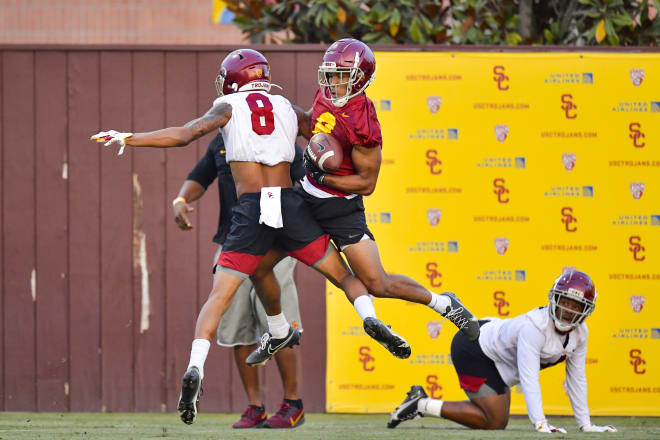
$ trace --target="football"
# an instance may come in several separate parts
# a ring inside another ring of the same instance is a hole
[[[332,172],[336,170],[340,167],[343,160],[343,150],[339,142],[334,137],[329,134],[323,133],[317,133],[310,138],[307,148],[309,155],[317,166],[324,172]]]

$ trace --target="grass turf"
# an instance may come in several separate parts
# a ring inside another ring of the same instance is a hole
[[[546,437],[534,432],[527,418],[512,418],[505,431],[485,431],[469,430],[446,420],[429,418],[405,422],[395,429],[387,429],[386,425],[389,415],[307,414],[305,424],[293,430],[267,430],[263,429],[235,430],[230,425],[240,417],[235,414],[198,414],[195,424],[189,426],[182,423],[177,414],[145,413],[134,414],[112,413],[18,413],[6,412],[0,414],[0,440],[43,439],[151,439],[162,438],[185,439],[322,439],[410,439],[414,438],[435,439],[537,439]],[[572,417],[550,417],[550,423],[567,429],[569,433],[565,435],[555,434],[551,438],[573,438],[577,439],[602,438],[610,440],[619,439],[660,439],[660,418],[638,417],[593,417],[592,422],[599,425],[612,424],[618,428],[618,433],[588,434],[578,432]]]

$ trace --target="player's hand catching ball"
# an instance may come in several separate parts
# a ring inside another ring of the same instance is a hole
[[[326,173],[321,170],[314,162],[310,155],[309,150],[309,145],[305,150],[303,157],[303,165],[305,169],[315,181],[322,184],[325,177]]]
[[[108,131],[103,131],[91,136],[90,140],[94,140],[100,143],[105,142],[104,146],[111,146],[115,144],[120,146],[119,150],[118,155],[122,155],[124,151],[126,144],[125,140],[133,135],[133,133],[121,133],[114,130],[110,130]]]

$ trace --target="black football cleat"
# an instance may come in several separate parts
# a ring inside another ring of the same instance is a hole
[[[368,317],[364,319],[363,326],[366,333],[372,338],[382,345],[397,358],[406,359],[410,357],[411,349],[407,341],[395,332],[391,330],[390,326],[386,325],[376,318],[374,317]]]
[[[202,391],[201,386],[201,376],[198,368],[193,366],[188,369],[184,375],[182,381],[181,393],[178,404],[178,410],[182,421],[187,424],[192,424],[196,416],[197,409]]]
[[[394,428],[404,421],[424,417],[422,413],[418,411],[418,402],[420,399],[428,397],[422,386],[417,385],[412,386],[405,399],[391,414],[390,420],[387,424],[387,428]]]
[[[269,331],[262,336],[260,345],[246,358],[246,364],[253,366],[263,365],[275,355],[279,351],[287,347],[293,348],[294,345],[299,345],[301,336],[300,332],[296,329],[290,326],[288,334],[284,338],[280,339],[273,338]]]
[[[442,316],[450,321],[458,327],[461,332],[471,341],[475,341],[479,338],[480,332],[480,327],[477,319],[460,301],[454,293],[450,292],[442,292],[440,296],[447,296],[451,302],[451,306],[447,307],[445,313],[441,313]]]

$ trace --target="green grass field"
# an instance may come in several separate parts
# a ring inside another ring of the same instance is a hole
[[[0,413],[0,440],[12,439],[150,439],[161,438],[184,439],[289,439],[405,439],[410,440],[419,438],[446,439],[543,439],[545,435],[534,432],[527,418],[512,418],[506,431],[478,431],[465,429],[455,424],[439,419],[427,419],[405,422],[395,429],[386,429],[387,415],[361,415],[307,414],[305,424],[293,430],[266,430],[262,429],[234,430],[230,425],[240,417],[235,414],[199,414],[195,424],[190,426],[184,425],[175,413],[163,414],[142,413],[138,414],[82,413]],[[660,418],[636,417],[596,417],[592,419],[595,424],[613,424],[619,429],[618,433],[587,434],[578,432],[572,417],[549,418],[552,425],[564,427],[570,432],[566,435],[553,434],[553,438],[656,439],[660,439]]]

